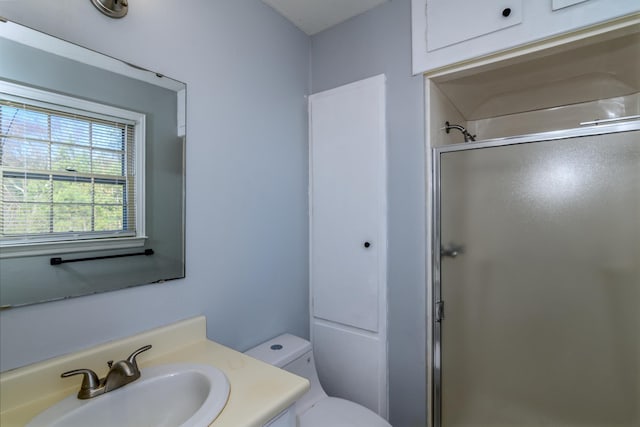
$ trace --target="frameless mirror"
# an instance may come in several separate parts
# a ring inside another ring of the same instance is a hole
[[[184,277],[184,157],[185,127],[184,120],[185,84],[157,73],[140,68],[11,22],[0,21],[0,186],[0,307],[7,308],[109,291]]]

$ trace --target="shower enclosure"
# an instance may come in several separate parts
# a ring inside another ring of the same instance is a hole
[[[434,425],[438,426],[581,426],[640,426],[640,122],[630,122],[434,148],[433,158],[434,184],[434,304],[433,343]]]

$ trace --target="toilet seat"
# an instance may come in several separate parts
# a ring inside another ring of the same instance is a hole
[[[392,427],[389,423],[381,417],[372,411],[360,405],[350,401],[338,398],[328,397],[321,400],[299,416],[299,427]]]

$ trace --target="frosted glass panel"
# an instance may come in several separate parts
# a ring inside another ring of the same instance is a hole
[[[442,426],[640,426],[640,131],[622,133],[441,153],[441,295],[445,305],[445,317],[441,323],[442,373]]]

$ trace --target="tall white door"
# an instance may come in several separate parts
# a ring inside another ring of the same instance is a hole
[[[309,104],[310,126],[310,272],[312,316],[312,338],[320,379],[329,394],[354,400],[386,417],[387,411],[386,308],[386,164],[385,93],[385,75],[381,75],[312,95]]]

